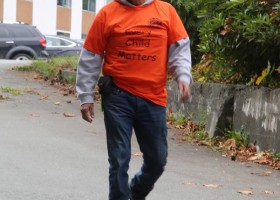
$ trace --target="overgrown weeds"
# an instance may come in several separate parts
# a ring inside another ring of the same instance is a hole
[[[19,95],[23,93],[23,91],[19,89],[8,87],[1,87],[0,90],[3,92],[9,93],[15,95]]]
[[[15,68],[20,71],[30,71],[39,73],[44,79],[52,79],[56,78],[57,79],[61,79],[61,70],[67,69],[70,70],[75,71],[77,66],[78,57],[76,56],[71,56],[67,57],[58,57],[52,58],[46,61],[44,60],[40,60],[32,62],[33,63],[29,66],[24,66]]]

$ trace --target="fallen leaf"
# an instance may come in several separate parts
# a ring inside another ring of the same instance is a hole
[[[272,171],[267,170],[266,171],[265,170],[263,174],[265,175],[263,176],[270,176],[272,173]]]
[[[134,156],[140,156],[144,155],[140,152],[136,152],[131,154]]]
[[[40,100],[44,100],[48,99],[48,95],[42,95],[40,98]]]
[[[218,184],[204,184],[203,186],[210,188],[215,188],[222,187],[222,185]]]
[[[272,195],[275,193],[273,191],[265,190],[265,194]]]
[[[191,182],[186,181],[186,182],[181,183],[184,185],[195,185],[193,184],[195,183]]]
[[[267,170],[262,173],[256,173],[252,172],[251,174],[253,175],[264,176],[269,176],[273,173],[271,171]]]
[[[66,117],[75,117],[75,114],[69,113],[64,113],[62,114]]]
[[[33,78],[35,79],[39,79],[42,78],[38,75],[34,75]]]
[[[264,152],[260,152],[255,155],[248,158],[249,161],[255,161],[260,159],[264,156]]]
[[[268,67],[264,69],[263,70],[261,76],[258,77],[255,83],[257,84],[255,85],[258,85],[266,78],[269,73],[271,68],[270,63],[268,63]]]
[[[0,100],[5,100],[7,98],[2,95],[0,95]]]
[[[227,140],[222,144],[219,145],[221,146],[219,147],[224,148],[228,151],[235,151],[236,149],[236,143],[235,139],[232,138]]]
[[[244,195],[253,195],[253,191],[249,190],[241,190],[237,192]]]
[[[35,113],[31,113],[30,116],[33,117],[39,117],[39,115]]]
[[[270,162],[270,161],[267,157],[263,157],[255,161],[256,163],[263,164],[269,164]]]

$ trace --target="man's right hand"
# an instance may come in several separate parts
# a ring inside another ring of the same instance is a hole
[[[81,110],[82,117],[84,120],[90,123],[93,121],[94,114],[93,107],[94,106],[93,103],[84,103],[86,104],[82,104],[81,107],[80,112]]]

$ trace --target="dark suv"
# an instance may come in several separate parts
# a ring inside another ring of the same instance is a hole
[[[45,50],[46,46],[46,39],[38,29],[34,26],[23,24],[10,24],[0,23],[0,59],[8,59],[25,60],[41,58],[46,58],[49,56]]]

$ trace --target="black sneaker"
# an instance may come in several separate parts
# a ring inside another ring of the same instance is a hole
[[[137,198],[133,197],[133,194],[130,198],[130,200],[146,200],[146,198]]]
[[[135,196],[135,194],[134,196],[132,192],[131,192],[129,200],[146,200],[146,198],[144,197],[140,197],[140,198]]]
[[[134,194],[133,193],[131,186],[131,182],[129,182],[129,187],[131,192],[129,200],[146,200],[146,198],[144,197],[139,197],[141,198],[138,197]]]

